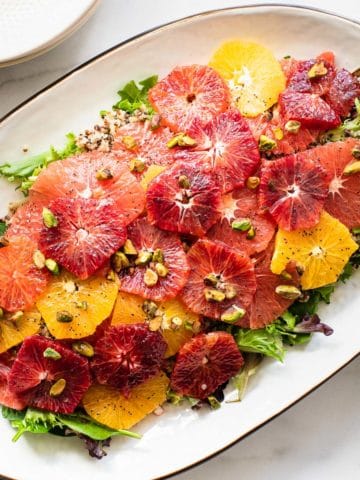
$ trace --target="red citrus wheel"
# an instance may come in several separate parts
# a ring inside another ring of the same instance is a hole
[[[30,191],[30,199],[47,206],[53,200],[60,197],[75,198],[91,198],[101,200],[112,200],[117,207],[119,220],[124,224],[129,223],[142,213],[145,201],[144,191],[136,179],[130,172],[127,165],[119,161],[115,155],[98,152],[88,152],[74,157],[70,157],[64,160],[51,163],[46,169],[41,172]]]
[[[217,72],[210,67],[201,65],[192,65],[188,66],[182,66],[174,68],[168,75],[154,86],[149,92],[149,99],[154,108],[160,113],[163,123],[175,131],[185,131],[196,117],[205,123],[211,120],[218,114],[225,111],[228,108],[230,100],[230,93],[224,81]]]
[[[9,227],[6,232],[5,237],[9,241],[16,237],[24,237],[37,243],[39,239],[41,230],[43,226],[42,211],[42,205],[32,201],[28,201],[17,209],[15,213],[11,218]]]

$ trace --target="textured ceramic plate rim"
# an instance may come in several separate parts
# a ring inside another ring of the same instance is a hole
[[[29,50],[24,50],[23,53],[8,57],[4,60],[0,61],[0,68],[6,67],[31,60],[45,53],[59,45],[84,25],[95,12],[100,4],[101,0],[92,0],[91,2],[83,12],[66,27],[61,32],[50,38],[40,45]]]
[[[13,114],[20,112],[22,108],[28,105],[35,99],[71,76],[80,73],[87,66],[91,64],[122,47],[131,43],[136,40],[176,25],[221,12],[230,12],[249,8],[256,9],[272,7],[303,10],[309,12],[319,13],[330,17],[334,17],[360,27],[360,22],[341,15],[318,8],[309,7],[293,4],[288,4],[266,3],[267,4],[246,5],[212,10],[193,15],[158,26],[141,33],[110,48],[90,59],[59,78],[34,94],[3,116],[0,120],[0,127],[3,125],[5,120],[10,118]],[[306,397],[326,382],[348,365],[356,358],[360,355],[360,350],[345,362],[340,365],[327,375],[320,381],[308,388],[303,394],[298,396],[295,400],[291,401],[282,408],[254,427],[217,450],[204,456],[198,460],[164,475],[155,478],[162,479],[169,478],[179,473],[190,469],[214,457],[223,452],[241,440],[276,418]],[[13,479],[11,477],[0,475],[0,478],[9,479]]]

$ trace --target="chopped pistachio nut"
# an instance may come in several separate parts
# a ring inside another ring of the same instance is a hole
[[[187,176],[185,175],[180,175],[178,179],[178,183],[180,187],[186,189],[190,188],[190,182]]]
[[[159,277],[165,277],[168,275],[169,271],[167,267],[164,264],[160,263],[156,263],[155,266],[155,270]]]
[[[225,293],[221,291],[214,289],[206,289],[208,288],[204,289],[204,295],[206,300],[210,302],[221,302],[225,300]]]
[[[145,300],[142,306],[142,309],[149,319],[150,318],[154,318],[158,309],[158,307],[156,303],[149,300]]]
[[[273,132],[274,132],[275,139],[278,140],[282,140],[284,136],[283,130],[279,127],[275,128]]]
[[[285,125],[285,130],[290,133],[297,134],[299,131],[301,127],[301,123],[298,121],[293,120],[289,120]]]
[[[155,249],[154,253],[153,251],[152,261],[158,263],[164,263],[164,255],[162,250],[160,249]]]
[[[236,289],[231,285],[226,285],[224,289],[226,299],[232,299],[236,297],[237,293]]]
[[[135,261],[135,265],[139,266],[143,266],[146,265],[151,262],[153,257],[153,253],[148,251],[147,251],[144,250],[139,252],[137,257]]]
[[[214,395],[212,395],[207,398],[207,399],[210,405],[211,409],[215,409],[214,410],[221,408],[221,404],[216,398]]]
[[[123,252],[127,255],[137,255],[138,253],[138,252],[130,239],[127,239],[124,244],[123,247]]]
[[[174,316],[176,317],[171,318],[171,328],[175,329],[174,330],[179,328],[183,325],[183,321],[180,317]]]
[[[96,172],[96,179],[101,181],[104,180],[112,179],[113,177],[113,175],[110,169],[109,168],[105,168]]]
[[[286,280],[292,280],[292,277],[290,273],[289,273],[285,270],[282,272],[281,272],[280,276]]]
[[[219,277],[214,273],[209,273],[209,274],[205,276],[203,281],[205,285],[210,286],[216,287],[217,283],[218,285]]]
[[[53,228],[58,226],[58,221],[54,214],[48,208],[44,207],[42,211],[42,216],[44,225],[48,228]]]
[[[60,272],[58,264],[52,259],[46,259],[45,261],[45,265],[48,270],[55,275],[58,275]]]
[[[66,380],[62,378],[61,378],[52,385],[49,392],[50,396],[55,397],[60,396],[63,392],[66,387]]]
[[[301,292],[297,287],[290,285],[278,285],[275,290],[276,294],[277,294],[282,297],[290,300],[294,300],[301,296]]]
[[[131,150],[136,148],[138,144],[135,138],[131,136],[123,136],[122,139],[121,139],[126,148]]]
[[[254,227],[251,227],[248,231],[246,237],[246,238],[250,240],[254,238],[256,234],[256,231]]]
[[[75,302],[75,307],[79,309],[81,309],[85,311],[88,309],[88,303],[85,301],[81,301],[79,302]]]
[[[0,306],[0,317],[1,319],[4,315],[4,311]]]
[[[158,331],[161,327],[162,323],[162,319],[163,320],[161,316],[156,316],[150,320],[148,324],[150,332],[151,331]]]
[[[54,349],[49,347],[44,350],[43,355],[44,358],[48,358],[56,360],[58,360],[62,358],[61,354]]]
[[[77,353],[83,356],[90,358],[94,356],[94,349],[91,344],[85,341],[77,341],[72,344],[72,349]]]
[[[112,266],[115,272],[119,272],[123,269],[127,268],[131,265],[128,259],[124,253],[118,251],[112,256],[111,261]]]
[[[63,289],[68,293],[73,293],[77,290],[77,286],[74,281],[70,280],[67,280],[63,285]]]
[[[328,69],[325,67],[324,62],[319,62],[317,63],[316,63],[309,69],[308,74],[308,78],[312,79],[315,78],[316,78],[327,75]]]
[[[352,229],[351,230],[352,234],[356,235],[360,235],[360,227],[356,227]]]
[[[156,285],[158,281],[158,275],[156,272],[149,268],[147,268],[144,274],[144,282],[146,286],[151,287]]]
[[[177,405],[183,400],[183,396],[178,394],[172,390],[169,389],[167,392],[167,402],[171,403],[172,404]]]
[[[264,135],[260,135],[259,142],[259,148],[261,152],[269,151],[273,150],[277,145],[276,141]]]
[[[73,321],[73,315],[69,312],[65,310],[61,311],[58,311],[56,314],[56,320],[61,323],[69,323]]]
[[[39,250],[35,250],[34,254],[33,255],[33,260],[34,264],[38,269],[42,269],[45,267],[45,263],[46,259],[43,253]]]
[[[139,158],[133,158],[135,159],[131,159],[129,163],[129,168],[131,172],[134,172],[141,173],[145,170],[146,166],[145,162],[141,159]]]
[[[250,219],[246,218],[242,218],[244,219],[234,220],[231,225],[231,226],[233,230],[241,231],[244,232],[249,230],[252,228],[252,224]]]
[[[167,146],[168,148],[172,148],[176,146],[185,147],[193,147],[197,145],[197,141],[192,138],[184,133],[180,132],[173,137],[167,142]]]
[[[24,316],[24,312],[19,310],[19,311],[16,312],[11,315],[10,320],[15,321],[19,320],[20,319]]]
[[[260,182],[260,178],[256,176],[252,176],[247,179],[246,184],[247,188],[251,189],[255,189],[259,186]]]
[[[230,323],[235,323],[246,315],[246,310],[235,305],[234,305],[228,309],[221,315],[221,319],[223,322]]]
[[[356,159],[360,159],[360,146],[359,146],[352,148],[352,156]]]
[[[356,161],[346,166],[343,172],[344,175],[350,175],[355,174],[360,172],[360,160],[358,161]]]

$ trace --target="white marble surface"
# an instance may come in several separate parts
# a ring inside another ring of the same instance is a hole
[[[359,412],[360,400],[360,357],[327,383],[287,412],[219,456],[187,472],[176,476],[177,480],[194,480],[213,479],[232,480],[238,478],[250,478],[254,480],[334,480],[340,478],[344,480],[358,480],[360,476],[360,417]],[[29,62],[0,70],[0,117],[31,95],[71,69],[106,49],[145,30],[184,16],[211,9],[251,3],[238,0],[152,0],[103,0],[94,17],[79,31],[61,45],[44,55]],[[297,4],[327,9],[360,21],[360,11],[358,0],[296,1]],[[277,3],[291,3],[284,0]],[[272,3],[264,1],[255,3]]]

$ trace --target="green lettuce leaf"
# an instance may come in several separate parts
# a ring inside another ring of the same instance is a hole
[[[358,97],[355,101],[355,116],[352,118],[345,119],[342,124],[338,127],[334,129],[328,131],[324,133],[321,137],[321,142],[327,142],[329,141],[334,142],[343,140],[348,137],[360,138],[360,100]]]
[[[133,113],[136,110],[145,106],[149,113],[152,113],[152,109],[148,101],[148,91],[156,84],[158,80],[158,76],[154,75],[143,80],[137,83],[133,80],[129,82],[121,89],[117,92],[120,98],[120,99],[112,108],[123,110],[129,113]]]
[[[240,350],[244,352],[257,353],[274,358],[277,360],[282,362],[284,358],[285,352],[281,334],[275,331],[270,333],[266,328],[262,329],[253,330],[247,329],[239,329],[237,333],[235,333],[235,339]]]
[[[4,221],[0,221],[0,236],[3,236],[5,233],[7,229],[7,226],[5,222]]]
[[[226,402],[231,403],[235,402],[242,401],[245,395],[250,377],[255,374],[264,356],[254,353],[248,353],[244,355],[245,362],[239,373],[232,378],[232,383],[236,390],[237,397]]]

